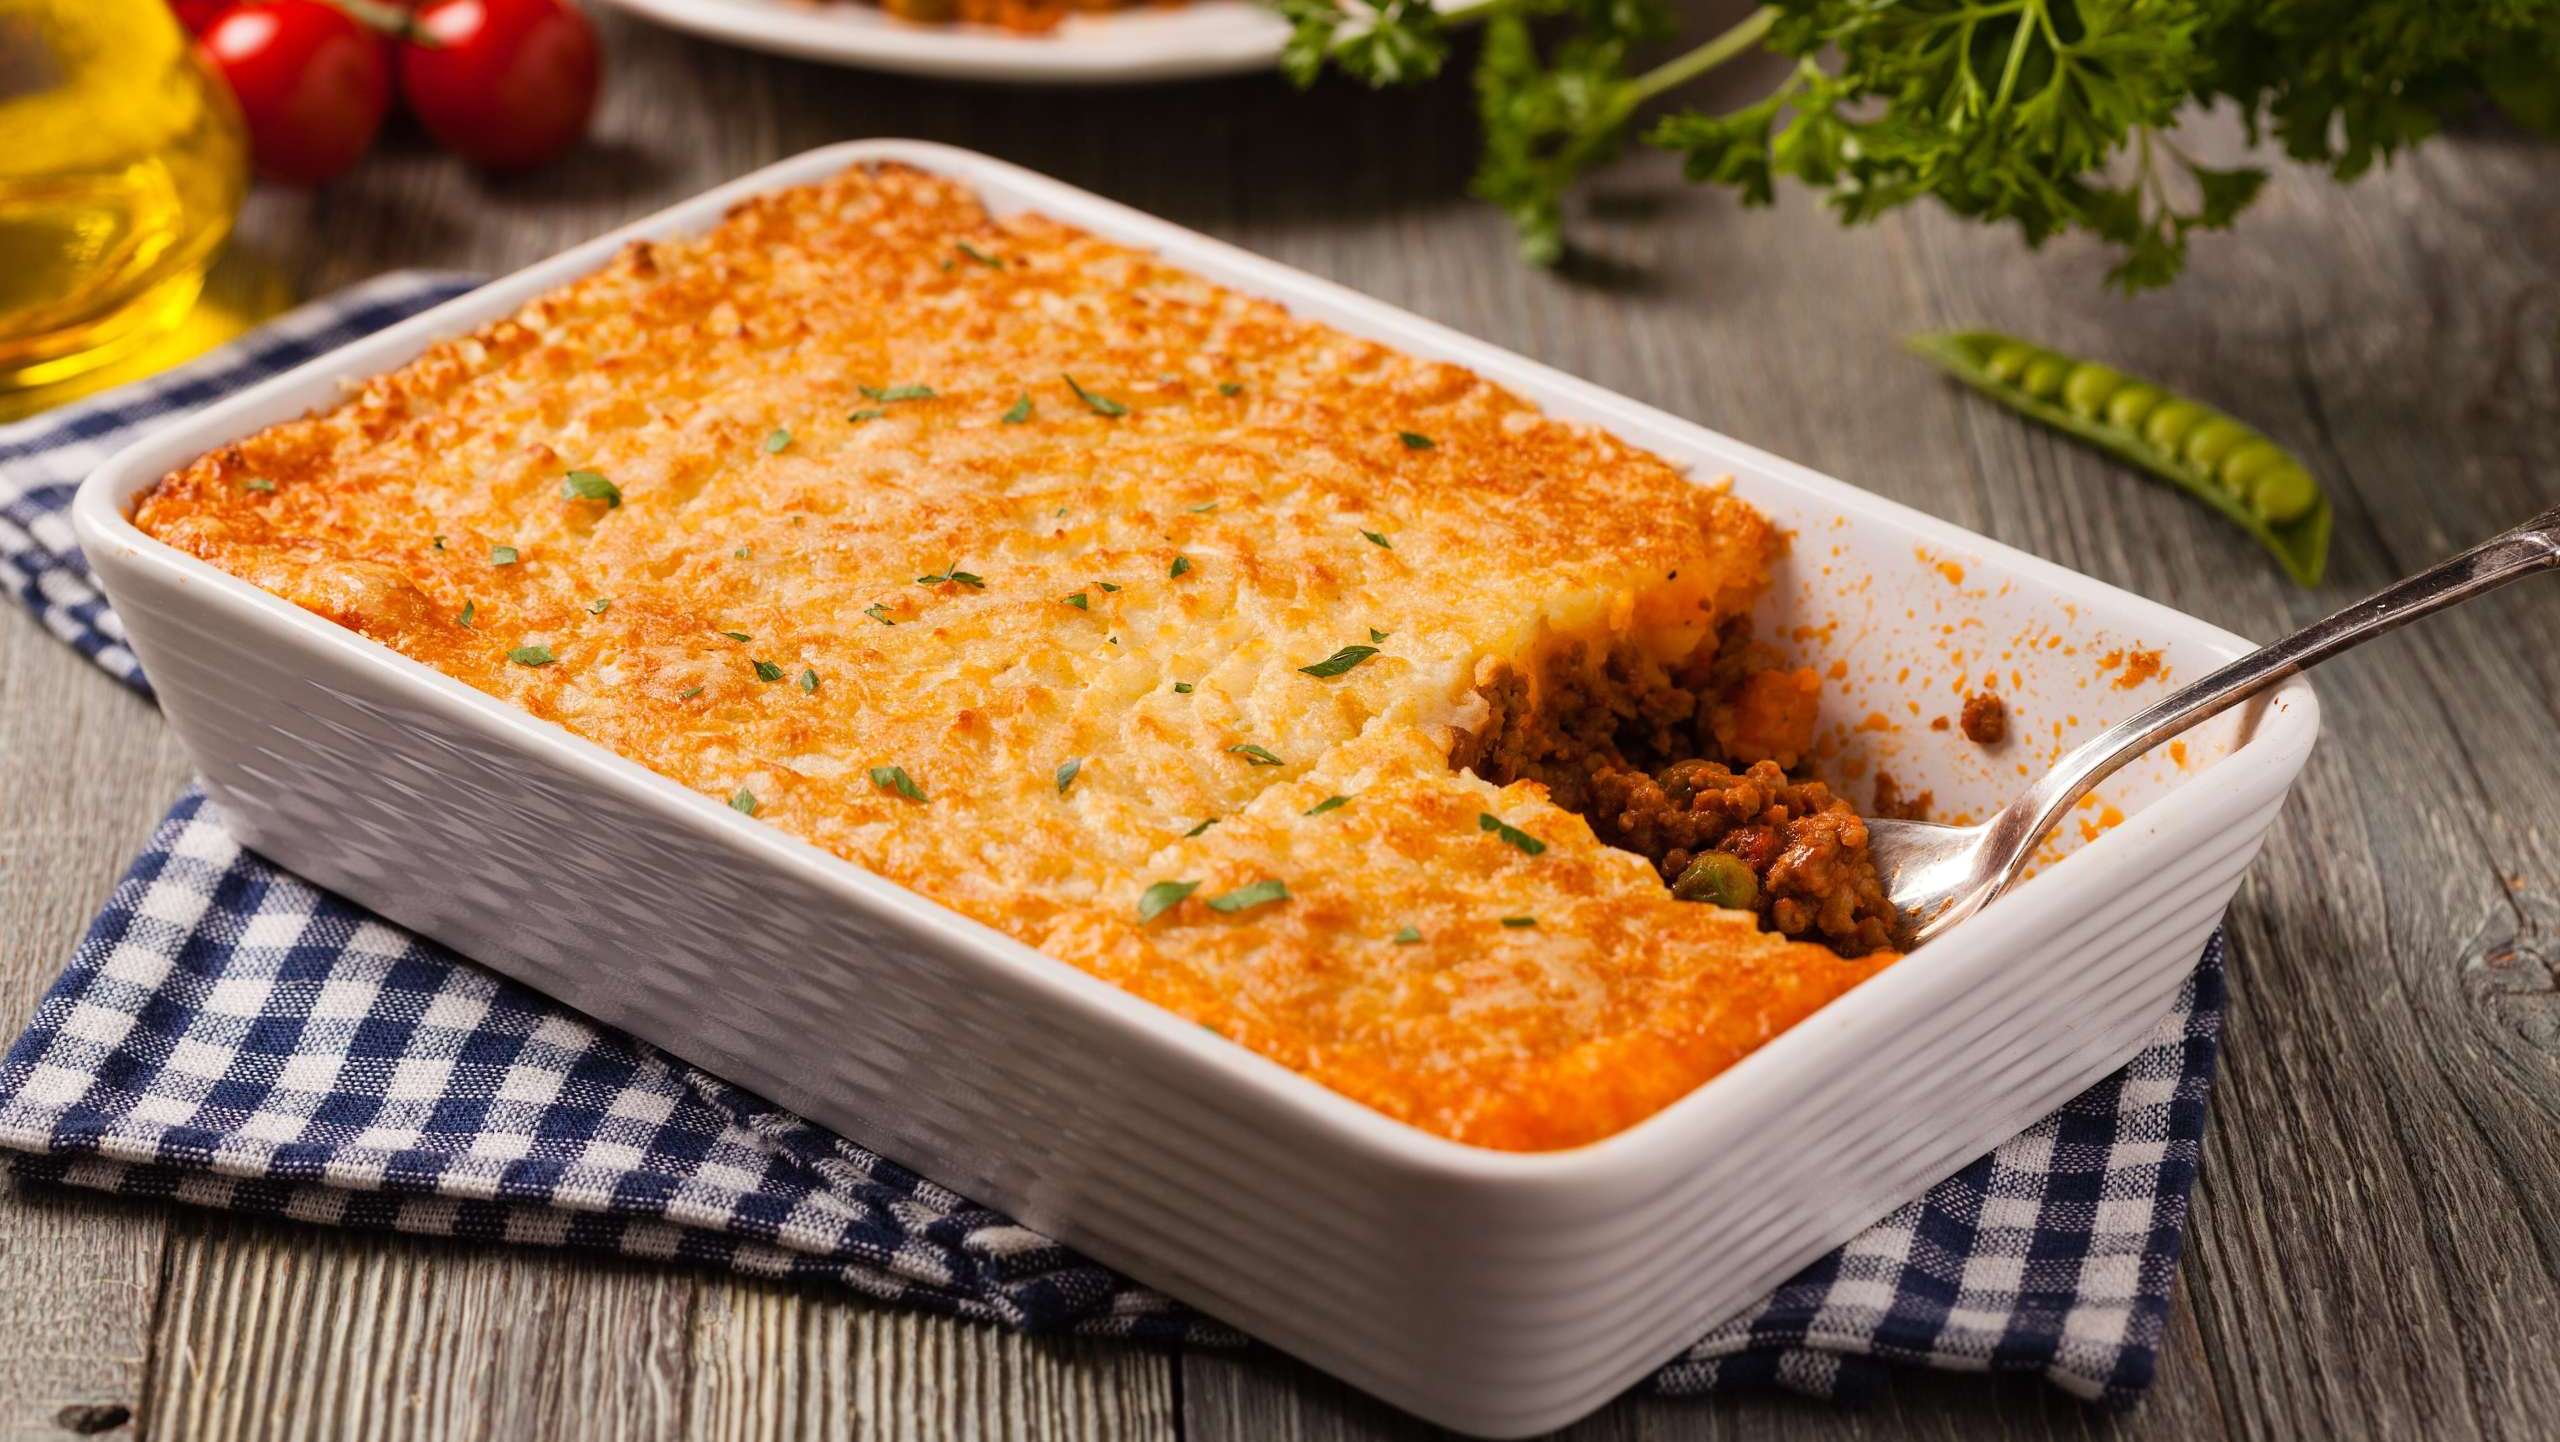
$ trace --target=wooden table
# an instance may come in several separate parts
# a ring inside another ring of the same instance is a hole
[[[2246,634],[2273,635],[2560,498],[2560,150],[2490,127],[2441,143],[2349,190],[2285,169],[2237,236],[2208,239],[2177,289],[2130,303],[2102,290],[2103,253],[2074,243],[2031,255],[2012,237],[1917,210],[1850,232],[1798,196],[1765,213],[1678,185],[1659,157],[1634,158],[1589,190],[1586,259],[1557,274],[1516,265],[1502,221],[1461,197],[1472,141],[1463,85],[1381,98],[1339,85],[1309,98],[1266,79],[1120,93],[1037,94],[927,85],[732,53],[605,17],[614,75],[593,146],[536,177],[486,183],[406,137],[321,196],[261,191],[244,223],[245,256],[315,294],[398,265],[503,271],[777,157],[842,137],[920,135],[992,151],[1353,286]],[[2236,1002],[2162,1381],[2130,1424],[2096,1416],[2029,1379],[1910,1377],[1865,1413],[1774,1396],[1619,1403],[1577,1431],[1587,1437],[2230,1435],[2547,1436],[2560,1404],[2560,736],[2560,586],[2519,587],[2322,672],[2330,732],[2231,915]],[[67,1420],[175,1438],[1370,1437],[1421,1428],[1290,1360],[1035,1340],[705,1271],[321,1230],[26,1189],[0,1203],[0,1431],[58,1439]],[[22,1020],[188,771],[157,715],[16,616],[0,622],[0,1022]],[[2001,325],[2214,398],[2303,450],[2335,490],[2339,524],[2330,585],[2307,594],[2197,505],[1966,396],[1895,349],[1911,329]]]

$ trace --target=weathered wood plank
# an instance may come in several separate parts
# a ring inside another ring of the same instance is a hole
[[[196,1439],[417,1438],[490,1440],[547,1437],[677,1438],[684,1436],[689,1332],[698,1277],[685,1269],[577,1258],[557,1253],[430,1242],[186,1212],[173,1219],[165,1299],[154,1343],[155,1373],[143,1426],[147,1436]]]
[[[1570,1442],[1739,1442],[1763,1438],[1907,1439],[2076,1438],[2109,1434],[2111,1420],[2030,1377],[1911,1373],[1896,1376],[1881,1395],[1862,1407],[1847,1408],[1774,1390],[1683,1400],[1632,1395],[1558,1435]],[[1245,1356],[1194,1353],[1183,1360],[1184,1437],[1191,1439],[1234,1438],[1270,1442],[1348,1442],[1454,1436],[1416,1421],[1302,1365],[1267,1352]],[[2145,1435],[2202,1439],[2230,1435],[2217,1414],[2190,1328],[2178,1348],[2190,1382],[2170,1373],[2139,1416]]]
[[[0,624],[0,1023],[13,1036],[56,975],[100,903],[174,795],[185,770],[154,712],[16,613]],[[164,1218],[159,1208],[100,1202],[62,1191],[11,1188],[0,1203],[0,1438],[62,1438],[57,1421],[67,1407],[92,1424],[103,1424],[141,1398]]]
[[[1098,1341],[1029,1339],[990,1328],[886,1309],[859,1299],[688,1268],[555,1252],[352,1233],[187,1211],[175,1214],[144,1434],[214,1441],[347,1438],[487,1442],[530,1437],[776,1442],[806,1437],[855,1442],[987,1438],[1170,1439],[1174,1435],[1170,1354]]]
[[[891,1310],[856,1299],[803,1288],[727,1283],[705,1288],[691,1349],[693,1387],[685,1434],[702,1442],[929,1442],[945,1439],[1137,1439],[1164,1442],[1177,1438],[1170,1353],[1088,1339],[1029,1339],[986,1326]]]

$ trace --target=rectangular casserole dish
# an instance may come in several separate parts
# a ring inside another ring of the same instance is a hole
[[[194,456],[337,399],[343,382],[373,376],[602,264],[629,240],[698,233],[741,197],[889,159],[965,181],[998,213],[1035,209],[1353,333],[1470,368],[1561,416],[1596,424],[1736,491],[1798,537],[1763,609],[1763,633],[1810,638],[1809,663],[1843,662],[1826,699],[1844,775],[1887,764],[1953,812],[1989,810],[2038,762],[2142,700],[2121,657],[2155,650],[2168,675],[2191,676],[2246,648],[2238,638],[1304,275],[989,158],[925,143],[878,141],[833,146],[784,162],[468,295],[172,426],[110,460],[81,490],[74,522],[182,739],[244,842],[325,886],[785,1105],[1431,1420],[1490,1436],[1539,1432],[1585,1415],[1792,1271],[2121,1064],[2174,998],[2317,735],[2316,703],[2302,683],[2119,777],[2081,835],[2030,883],[1647,1121],[1591,1146],[1530,1155],[1474,1149],[1396,1123],[1092,977],[150,539],[127,519],[139,493]],[[1987,670],[2030,726],[1998,760],[1925,727]]]

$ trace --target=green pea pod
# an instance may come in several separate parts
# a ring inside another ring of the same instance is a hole
[[[2299,585],[2317,586],[2324,572],[2333,522],[2331,505],[2310,471],[2293,455],[2236,419],[2094,362],[2083,362],[1994,331],[1959,331],[1909,337],[1910,348],[1964,382],[2025,415],[2062,430],[2168,481],[2215,508],[2261,542]]]

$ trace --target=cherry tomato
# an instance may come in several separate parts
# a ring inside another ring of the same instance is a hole
[[[503,171],[529,168],[558,156],[582,137],[590,117],[599,85],[600,57],[594,30],[582,14],[563,0],[428,0],[415,11],[418,42],[401,46],[400,85],[412,111],[436,141],[484,168]]]
[[[181,25],[191,35],[201,36],[211,23],[232,5],[232,0],[169,0],[170,8]]]
[[[368,150],[390,106],[390,70],[377,34],[326,0],[245,0],[219,14],[200,38],[201,51],[230,84],[247,121],[256,171],[264,178],[293,185],[317,185],[344,173]]]

